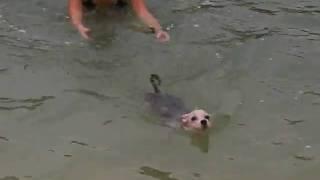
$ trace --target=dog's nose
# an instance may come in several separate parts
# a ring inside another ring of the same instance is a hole
[[[200,122],[203,127],[207,127],[207,120],[201,120]]]

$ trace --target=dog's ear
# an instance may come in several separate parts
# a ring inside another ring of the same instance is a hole
[[[182,115],[181,114],[181,119],[183,123],[187,123],[188,119],[187,119],[189,115],[189,113],[187,113]]]

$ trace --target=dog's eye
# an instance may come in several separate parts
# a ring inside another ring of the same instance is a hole
[[[207,114],[204,118],[208,120],[210,119],[210,116],[208,115]]]
[[[191,119],[192,121],[196,121],[197,119],[196,115],[195,117],[194,115]]]

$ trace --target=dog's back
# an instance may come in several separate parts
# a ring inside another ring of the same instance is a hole
[[[154,91],[153,93],[147,93],[145,97],[145,99],[150,105],[153,112],[159,115],[159,116],[171,121],[177,121],[181,115],[187,111],[181,99],[173,96],[166,93],[161,92],[160,88],[161,82],[161,80],[159,76],[153,73],[150,77],[150,82],[153,87]]]
[[[150,82],[154,89],[154,93],[146,93],[145,99],[149,104],[153,112],[160,116],[162,120],[160,123],[167,126],[175,128],[182,127],[186,130],[191,131],[205,131],[211,127],[210,116],[205,110],[199,109],[195,109],[191,111],[186,108],[183,103],[181,99],[165,93],[162,93],[159,87],[161,85],[161,81],[158,75],[152,74],[150,78]]]

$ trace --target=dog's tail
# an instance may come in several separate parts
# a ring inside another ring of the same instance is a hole
[[[159,87],[161,84],[161,80],[159,76],[160,75],[155,74],[151,74],[150,78],[150,82],[153,87],[155,93],[161,93]]]

